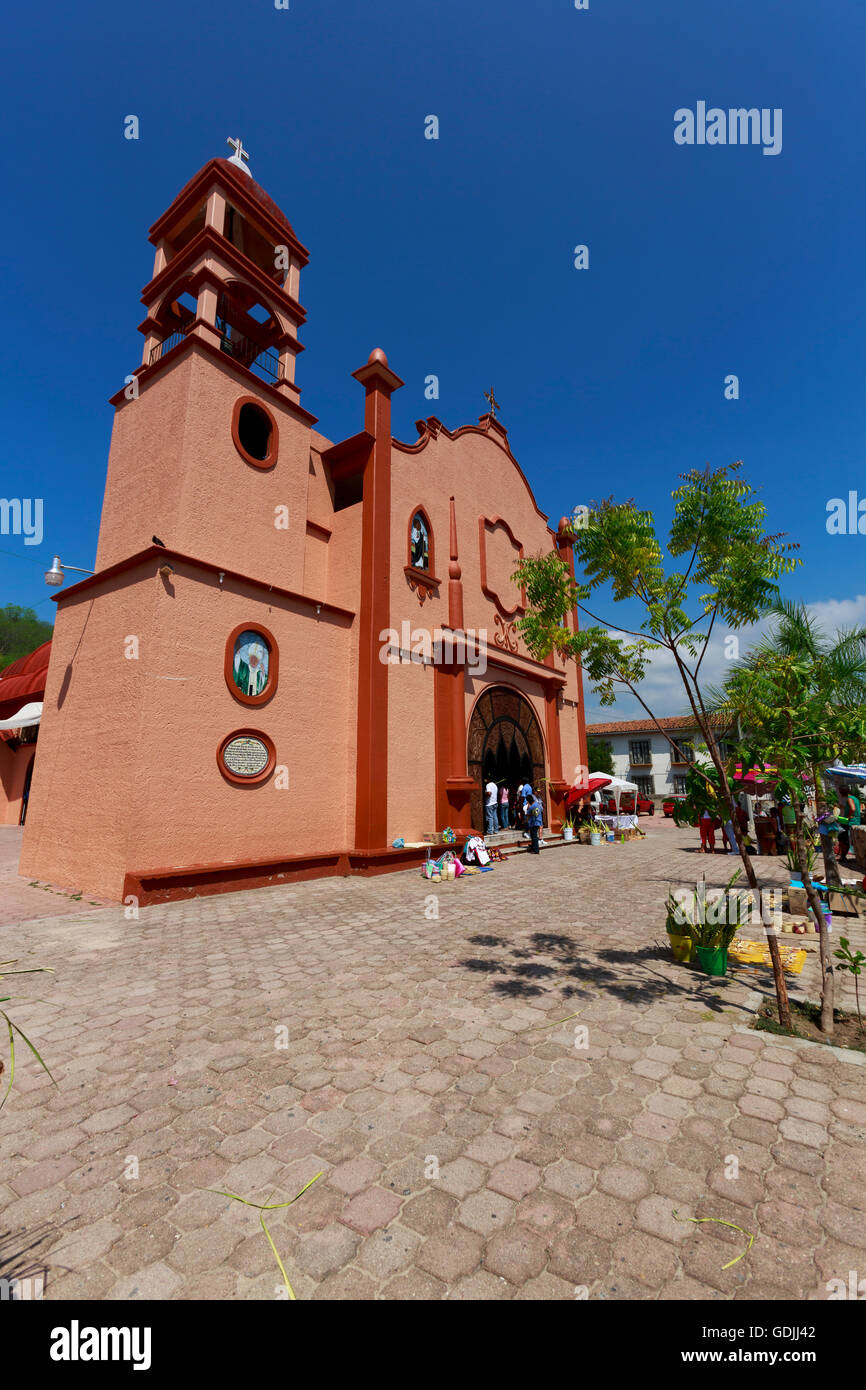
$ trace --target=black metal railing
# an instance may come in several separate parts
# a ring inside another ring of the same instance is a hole
[[[221,349],[235,361],[265,380],[275,382],[279,379],[279,354],[271,349],[262,349],[260,345],[253,340],[240,334],[231,335],[231,330],[224,320],[217,319],[217,327],[221,333]]]
[[[178,330],[173,333],[161,343],[155,345],[151,350],[149,362],[151,365],[159,360],[186,337],[186,330]]]
[[[251,339],[239,334],[231,336],[232,330],[225,320],[218,318],[215,325],[221,334],[220,349],[235,361],[264,380],[270,382],[276,382],[280,379],[279,354],[271,349],[263,349]],[[154,364],[185,339],[191,324],[186,328],[177,330],[151,349],[149,364]]]

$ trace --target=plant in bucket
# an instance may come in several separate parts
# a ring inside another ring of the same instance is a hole
[[[576,821],[574,815],[570,813],[564,819],[562,830],[562,835],[563,841],[569,842],[574,839],[574,834]]]
[[[590,821],[590,841],[591,845],[600,845],[603,841],[607,828],[604,822],[603,822],[594,819]]]
[[[743,872],[738,868],[723,889],[717,890],[712,899],[707,899],[706,886],[703,876],[693,897],[694,906],[685,923],[692,940],[694,951],[702,970],[709,976],[724,977],[727,973],[728,961],[727,957],[728,947],[736,935],[738,927],[738,912],[730,910],[729,890]]]
[[[665,926],[674,959],[683,963],[691,962],[693,951],[693,941],[686,924],[688,909],[673,896],[669,886],[669,892],[666,904],[666,919]]]

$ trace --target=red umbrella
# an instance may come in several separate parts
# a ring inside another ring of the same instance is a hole
[[[599,774],[590,774],[586,783],[572,785],[566,796],[565,803],[566,809],[581,799],[606,786],[611,782],[611,777]]]

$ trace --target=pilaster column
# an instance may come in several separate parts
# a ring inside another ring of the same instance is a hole
[[[375,349],[365,366],[352,374],[365,388],[365,430],[375,438],[363,474],[361,576],[359,631],[358,701],[355,848],[366,852],[387,846],[388,710],[388,666],[380,660],[381,633],[390,627],[391,393],[404,384],[389,368],[383,350]]]
[[[449,626],[455,638],[451,661],[442,667],[437,684],[437,748],[436,769],[440,830],[449,824],[457,831],[468,832],[471,828],[470,798],[475,782],[467,775],[465,693],[465,634],[463,628],[463,596],[462,573],[458,555],[455,500],[453,496],[449,499],[449,577],[448,592]],[[464,642],[462,657],[458,655],[457,640]]]
[[[580,756],[580,761],[583,767],[587,767],[587,742],[583,701],[583,689],[582,666],[576,661],[577,681],[577,707],[576,711]],[[560,521],[556,538],[557,551],[566,564],[572,579],[576,579],[575,570],[574,549],[568,529],[570,520],[564,516]],[[579,616],[576,604],[572,611],[572,625],[575,632],[579,631]]]

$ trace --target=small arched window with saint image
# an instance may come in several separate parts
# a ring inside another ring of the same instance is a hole
[[[429,526],[422,512],[416,512],[413,517],[410,532],[410,549],[409,562],[412,567],[422,570],[428,570],[430,566]]]
[[[242,695],[249,697],[259,696],[265,692],[269,678],[270,656],[270,645],[260,632],[249,629],[240,633],[235,640],[233,662],[233,676],[235,684]]]

